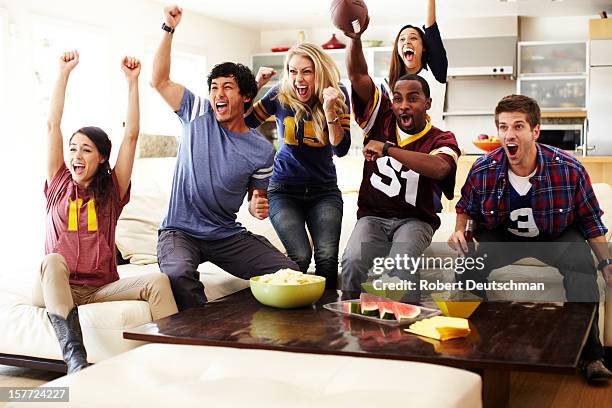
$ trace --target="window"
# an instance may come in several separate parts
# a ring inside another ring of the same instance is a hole
[[[119,62],[110,59],[110,38],[102,29],[97,30],[90,27],[44,17],[33,17],[34,22],[31,33],[31,53],[33,74],[35,78],[35,100],[37,104],[36,114],[43,130],[48,111],[50,98],[58,72],[59,57],[63,51],[78,49],[80,56],[80,62],[71,75],[67,90],[63,121],[63,131],[71,133],[82,126],[93,125],[101,127],[112,137],[116,134],[115,130],[121,127],[121,123],[112,123],[112,100],[111,73],[118,68]]]
[[[143,87],[142,92],[142,103],[141,124],[142,132],[157,135],[164,135],[179,136],[181,131],[181,125],[176,115],[155,90],[149,86]],[[206,58],[200,55],[190,53],[173,51],[170,77],[175,81],[183,85],[195,94],[202,96],[209,94],[206,82]],[[151,78],[153,62],[156,49],[150,48],[147,51],[142,73],[147,82]]]

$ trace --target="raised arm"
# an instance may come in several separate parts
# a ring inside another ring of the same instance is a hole
[[[276,70],[270,67],[260,67],[256,75],[257,89],[259,90],[268,83],[271,79],[271,78],[277,74]]]
[[[64,162],[63,153],[63,136],[61,130],[61,123],[65,100],[65,96],[68,79],[72,70],[79,63],[79,55],[77,51],[64,52],[61,56],[59,62],[59,73],[53,91],[51,99],[47,123],[48,141],[47,170],[47,182],[50,183],[53,177]]]
[[[128,99],[124,138],[121,144],[115,168],[115,172],[118,182],[120,190],[120,196],[122,200],[129,187],[133,166],[137,142],[140,129],[140,118],[138,77],[140,73],[141,67],[140,61],[133,57],[126,57],[122,58],[121,67],[125,75],[128,86]]]
[[[361,34],[366,30],[369,23],[369,15],[360,33],[345,32],[344,34],[350,38],[346,55],[347,55],[347,70],[352,89],[362,101],[366,101],[371,97],[373,83],[368,73],[367,63],[363,52],[361,40]]]
[[[436,7],[435,0],[428,0],[427,13],[426,23],[426,27],[431,27],[436,21]]]
[[[181,103],[185,87],[170,80],[171,54],[171,48],[173,33],[164,32],[160,44],[154,58],[153,67],[153,73],[151,81],[151,86],[156,89],[161,96],[174,111],[178,111]],[[170,27],[176,29],[182,17],[182,9],[176,5],[172,5],[164,8],[164,16],[165,24]]]

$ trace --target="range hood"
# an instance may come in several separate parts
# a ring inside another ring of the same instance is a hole
[[[444,43],[447,54],[449,65],[447,76],[450,78],[457,77],[471,77],[488,76],[513,77],[515,72],[515,66],[517,47],[517,36],[501,36],[499,37],[489,37],[454,39],[445,39]]]

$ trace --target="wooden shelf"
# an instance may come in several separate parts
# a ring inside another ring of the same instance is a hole
[[[585,111],[544,111],[540,114],[542,118],[586,118],[587,116],[587,112]]]

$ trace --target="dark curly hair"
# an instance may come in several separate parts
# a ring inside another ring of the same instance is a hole
[[[257,95],[257,84],[255,80],[255,77],[250,69],[246,66],[242,64],[230,62],[225,62],[214,66],[207,78],[208,89],[210,93],[212,80],[221,77],[233,77],[237,83],[242,96],[252,99]]]
[[[112,189],[112,183],[111,170],[109,160],[112,144],[110,139],[106,133],[100,128],[91,126],[81,128],[72,134],[70,141],[78,133],[85,135],[92,141],[105,161],[99,164],[98,168],[88,188],[88,189],[94,196],[96,200],[100,205],[104,205],[110,197],[110,193]]]

